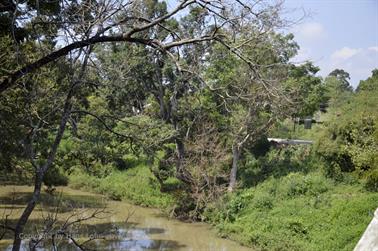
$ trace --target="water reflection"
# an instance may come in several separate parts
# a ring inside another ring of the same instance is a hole
[[[159,233],[164,232],[164,229],[154,228],[149,229],[147,228],[141,228],[139,229],[132,229],[128,230],[124,229],[118,229],[119,234],[115,238],[106,240],[93,240],[89,245],[85,246],[90,249],[101,250],[113,251],[122,250],[137,251],[150,250],[178,250],[187,246],[176,241],[159,239],[153,239],[150,235],[154,233]],[[58,250],[65,251],[74,251],[79,250],[72,242],[68,241],[63,241],[57,245]],[[47,243],[41,244],[45,247],[39,247],[35,250],[39,251],[43,251],[52,250],[52,246]],[[22,251],[26,251],[30,250],[28,241],[23,241],[21,249]],[[8,247],[4,250],[11,251],[12,246],[8,244]],[[99,237],[103,234],[98,234]],[[95,235],[92,233],[88,235]],[[111,236],[115,236],[114,234]]]
[[[123,202],[103,201],[103,197],[67,188],[64,188],[58,216],[57,226],[61,226],[67,218],[75,210],[93,211],[106,205],[112,212],[111,216],[82,223],[73,230],[81,243],[94,235],[101,237],[101,240],[93,240],[87,247],[98,250],[111,251],[121,250],[140,251],[168,250],[207,251],[244,251],[251,250],[234,242],[217,237],[215,232],[211,231],[209,225],[198,223],[185,223],[161,217],[158,210],[134,206]],[[9,219],[8,224],[15,226],[17,219],[30,195],[31,187],[16,187],[17,192],[13,192],[13,187],[0,187],[0,212],[13,209],[14,217]],[[43,216],[54,211],[55,201],[44,193],[40,202],[44,207],[42,211],[40,206],[35,210],[27,225],[26,233],[34,233],[36,228],[41,229]],[[75,251],[79,249],[65,239],[58,242],[58,251]],[[0,250],[11,250],[12,233],[8,233],[0,243]],[[39,247],[35,250],[42,251],[52,250],[51,239],[45,239],[44,248]],[[29,250],[29,241],[24,241],[21,246],[23,251]],[[134,212],[131,217],[129,212]]]

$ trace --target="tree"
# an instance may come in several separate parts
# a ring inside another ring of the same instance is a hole
[[[315,112],[319,110],[319,105],[327,101],[326,93],[326,89],[322,82],[321,78],[316,76],[316,74],[319,70],[319,68],[315,66],[310,62],[306,62],[306,63],[298,66],[292,65],[289,70],[289,74],[288,78],[285,82],[285,90],[293,103],[289,109],[291,110],[291,117],[301,117],[312,116]]]
[[[338,80],[340,84],[338,87],[341,91],[352,91],[353,89],[349,82],[350,78],[350,74],[342,69],[335,69],[328,75],[329,77],[333,76],[334,77]]]
[[[105,52],[100,52],[100,59],[104,72],[108,72],[111,76],[110,80],[117,85],[128,86],[127,90],[136,90],[133,95],[126,93],[127,100],[139,99],[132,102],[141,113],[147,100],[148,94],[152,94],[156,101],[148,104],[157,104],[159,108],[160,118],[173,125],[177,132],[177,136],[175,140],[177,151],[177,174],[183,182],[190,182],[187,177],[190,176],[182,166],[185,156],[185,135],[189,129],[184,121],[190,112],[183,116],[180,110],[186,106],[180,104],[193,105],[180,102],[181,99],[208,88],[207,80],[201,77],[202,68],[206,65],[204,55],[213,53],[211,49],[206,49],[200,45],[187,44],[182,47],[180,55],[181,59],[179,62],[163,54],[136,46],[125,46],[114,44]],[[231,28],[222,27],[222,34],[231,36],[237,29],[244,30],[240,32],[237,44],[225,39],[221,41],[217,50],[221,51],[224,46],[232,52],[223,51],[230,57],[234,57],[236,65],[227,64],[225,71],[234,71],[241,65],[247,62],[247,66],[256,66],[253,76],[254,79],[259,79],[264,71],[273,71],[267,66],[264,70],[265,65],[276,64],[281,65],[291,57],[297,45],[291,41],[293,36],[281,36],[270,31],[268,36],[263,34],[273,29],[277,26],[275,18],[272,14],[272,24],[262,24],[261,30],[253,27],[254,21],[242,26],[234,25],[231,31],[227,31]],[[206,24],[207,11],[198,7],[190,9],[190,13],[178,22],[178,27],[183,27],[177,33],[181,36],[195,36],[202,33]],[[264,88],[272,94],[270,83],[277,80],[262,80],[261,92]],[[154,32],[154,36],[161,37],[170,35],[163,30]],[[223,81],[219,75],[222,69],[215,69],[214,79]],[[122,88],[114,88],[116,96],[123,95]],[[132,64],[126,65],[126,58],[134,57]],[[124,67],[121,71],[119,67],[113,67],[115,63]],[[142,71],[137,67],[141,65],[145,66]],[[254,53],[245,53],[252,48]],[[143,9],[149,13],[153,13],[147,9]],[[246,81],[242,85],[249,86]],[[171,25],[177,26],[173,21]],[[292,49],[280,49],[284,47]],[[273,91],[280,95],[279,91]]]
[[[353,94],[354,93],[349,90],[344,88],[342,82],[334,76],[329,76],[324,79],[324,83],[326,99],[329,100],[329,103],[334,106],[337,104],[341,105],[342,104],[348,99],[348,97],[352,96]]]
[[[377,128],[378,116],[376,107],[377,105],[377,88],[366,91],[362,89],[355,93],[344,96],[339,96],[340,101],[333,105],[329,118],[328,125],[318,140],[316,149],[328,162],[326,169],[328,175],[338,179],[342,177],[342,172],[353,172],[359,176],[366,176],[371,174],[374,182],[375,177],[374,173],[377,168],[377,153],[378,137]],[[360,81],[363,83],[374,82],[372,76],[366,82]]]
[[[222,113],[226,115],[229,119],[228,124],[229,129],[230,147],[232,151],[232,164],[228,189],[230,192],[234,190],[236,186],[238,167],[238,163],[246,146],[252,146],[265,134],[278,118],[285,116],[285,108],[291,103],[285,93],[282,84],[287,75],[288,61],[296,52],[297,46],[292,40],[293,36],[289,35],[285,37],[272,32],[260,37],[261,43],[254,44],[253,47],[246,46],[243,50],[243,55],[252,55],[255,57],[253,63],[262,66],[269,65],[268,67],[264,67],[257,72],[253,72],[243,66],[242,60],[226,51],[220,49],[219,51],[213,52],[208,69],[208,77],[214,91],[220,98],[220,106],[223,106]],[[245,34],[240,33],[248,38],[248,30]],[[243,43],[243,37],[241,37],[239,43]]]
[[[184,148],[179,131],[179,117],[176,115],[178,107],[179,99],[186,96],[189,90],[186,78],[179,72],[175,63],[169,56],[159,51],[153,50],[137,45],[124,45],[115,43],[108,47],[104,47],[98,51],[98,58],[101,65],[101,69],[105,76],[105,81],[109,83],[107,96],[110,106],[120,108],[117,113],[121,112],[120,116],[142,114],[146,107],[158,108],[157,114],[149,113],[155,119],[164,121],[175,128],[177,132],[174,140],[177,145],[177,156],[183,156]],[[145,6],[141,9],[150,18],[168,13],[165,3],[160,3],[156,1],[145,1]],[[166,29],[158,28],[153,31],[152,37],[164,40],[168,39],[171,35]],[[165,27],[178,27],[180,23],[175,20],[169,20]],[[177,170],[178,176],[181,171],[179,161],[178,161]],[[117,66],[122,64],[122,68]]]
[[[356,92],[367,91],[373,91],[377,89],[378,87],[378,69],[374,69],[372,72],[372,76],[365,80],[361,80],[356,90]]]
[[[86,62],[84,62],[79,73],[75,74],[74,78],[70,80],[69,88],[65,96],[61,113],[61,117],[53,124],[55,127],[57,122],[58,126],[58,130],[56,131],[54,140],[50,143],[47,136],[38,135],[38,132],[43,125],[39,124],[35,127],[32,128],[31,136],[26,148],[29,155],[29,158],[35,170],[34,187],[33,195],[23,212],[16,225],[14,233],[14,237],[13,250],[19,250],[21,243],[21,234],[28,219],[38,202],[41,191],[43,180],[47,172],[52,165],[55,159],[58,147],[62,138],[72,110],[76,89],[83,80],[83,76],[85,72]],[[35,148],[39,146],[37,142],[43,140],[47,140],[46,145],[41,149]],[[39,119],[40,124],[43,120]],[[86,56],[86,61],[88,60],[88,56]],[[40,150],[43,153],[39,153]]]

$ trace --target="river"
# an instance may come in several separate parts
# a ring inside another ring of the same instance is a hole
[[[213,229],[208,224],[200,223],[186,223],[164,217],[159,210],[132,205],[126,202],[110,201],[100,195],[71,189],[65,187],[56,189],[53,196],[44,193],[41,198],[41,202],[30,217],[24,237],[37,237],[36,233],[41,233],[42,229],[40,224],[53,221],[56,229],[62,226],[67,220],[72,221],[76,219],[87,217],[97,210],[97,218],[84,221],[75,228],[76,232],[69,233],[82,242],[93,237],[97,238],[88,244],[98,250],[131,250],[135,251],[150,250],[163,250],[214,251],[244,251],[251,250],[232,241],[218,237]],[[9,224],[14,224],[17,218],[21,213],[23,208],[31,193],[31,187],[21,186],[0,186],[0,220],[7,216]],[[63,238],[60,242],[57,241],[58,250],[70,251],[79,249]],[[12,236],[8,233],[0,242],[0,250],[11,250]],[[48,237],[46,243],[37,250],[53,250]],[[26,240],[23,244],[23,250],[29,250]],[[76,215],[72,216],[75,211]]]

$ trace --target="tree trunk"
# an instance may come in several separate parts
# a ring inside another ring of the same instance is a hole
[[[182,166],[184,158],[185,153],[185,149],[184,144],[181,139],[176,138],[176,142],[177,160],[177,172],[181,172],[182,170]]]
[[[240,156],[240,149],[237,145],[233,145],[232,150],[233,159],[232,162],[232,166],[230,174],[230,183],[229,181],[228,191],[231,192],[233,191],[236,185],[237,177],[238,163]]]
[[[68,120],[71,112],[71,100],[72,94],[69,94],[66,100],[63,115],[61,121],[54,143],[51,148],[51,150],[45,164],[37,169],[35,176],[35,179],[33,195],[31,199],[28,203],[17,223],[15,229],[15,233],[12,251],[19,251],[21,246],[22,236],[23,231],[25,226],[39,199],[43,181],[43,178],[48,169],[50,168],[54,161],[56,155],[57,149],[63,136],[66,126]]]
[[[46,173],[53,163],[55,159],[57,151],[65,130],[66,126],[71,114],[72,108],[72,99],[75,93],[75,90],[79,87],[86,68],[89,55],[93,47],[90,47],[87,54],[85,56],[77,81],[73,81],[73,82],[65,100],[61,119],[55,139],[51,147],[51,149],[46,160],[45,164],[39,167],[36,167],[35,181],[33,195],[31,199],[28,203],[17,223],[15,229],[15,233],[12,251],[19,251],[21,246],[22,236],[23,231],[25,226],[39,199],[43,182],[43,178]]]
[[[44,174],[42,168],[41,168],[36,172],[35,181],[33,195],[31,199],[28,203],[17,223],[14,234],[14,239],[12,251],[19,251],[21,246],[22,236],[23,230],[28,219],[35,207],[35,206],[39,199],[42,185],[42,182]]]
[[[185,153],[185,145],[182,140],[183,139],[177,138],[176,139],[176,149],[177,153],[176,172],[176,178],[177,178],[184,183],[189,185],[192,184],[193,180],[193,178],[190,172],[186,169],[184,165]]]

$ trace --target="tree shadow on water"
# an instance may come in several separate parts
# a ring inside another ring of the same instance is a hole
[[[96,240],[88,243],[90,248],[97,250],[177,250],[186,246],[173,240],[160,239],[159,235],[163,234],[167,231],[163,228],[153,227],[139,227],[137,222],[124,221],[110,222],[100,222],[110,219],[111,211],[107,217],[97,222],[92,220],[80,222],[70,229],[71,233],[78,237],[81,241],[95,237]],[[57,211],[59,213],[55,222],[53,231],[57,231],[59,227],[64,225],[66,220],[70,213],[79,212],[83,211],[88,213],[105,207],[107,202],[95,196],[67,194],[56,192],[52,195],[47,193],[42,193],[36,211],[43,211],[44,217]],[[18,210],[23,209],[31,198],[32,192],[12,192],[0,197],[0,211],[4,210],[8,211],[12,209]],[[25,227],[24,234],[31,236],[42,230],[46,223],[46,218],[33,218],[29,219]],[[59,250],[76,250],[78,249],[66,240],[61,242]],[[13,232],[9,231],[2,238],[11,244],[13,238]],[[7,225],[11,227],[15,226],[17,222],[17,218],[7,219]],[[49,250],[50,241],[46,240],[43,245]],[[28,239],[24,240],[24,247],[27,247]]]
[[[60,213],[69,212],[75,209],[86,208],[102,208],[106,206],[106,200],[99,200],[96,196],[82,195],[75,195],[56,192],[54,194],[42,193],[41,194],[36,211],[39,207],[46,211],[55,211],[56,209]],[[25,207],[32,197],[32,192],[13,192],[5,196],[0,197],[0,208],[7,209],[13,209],[21,208]]]

